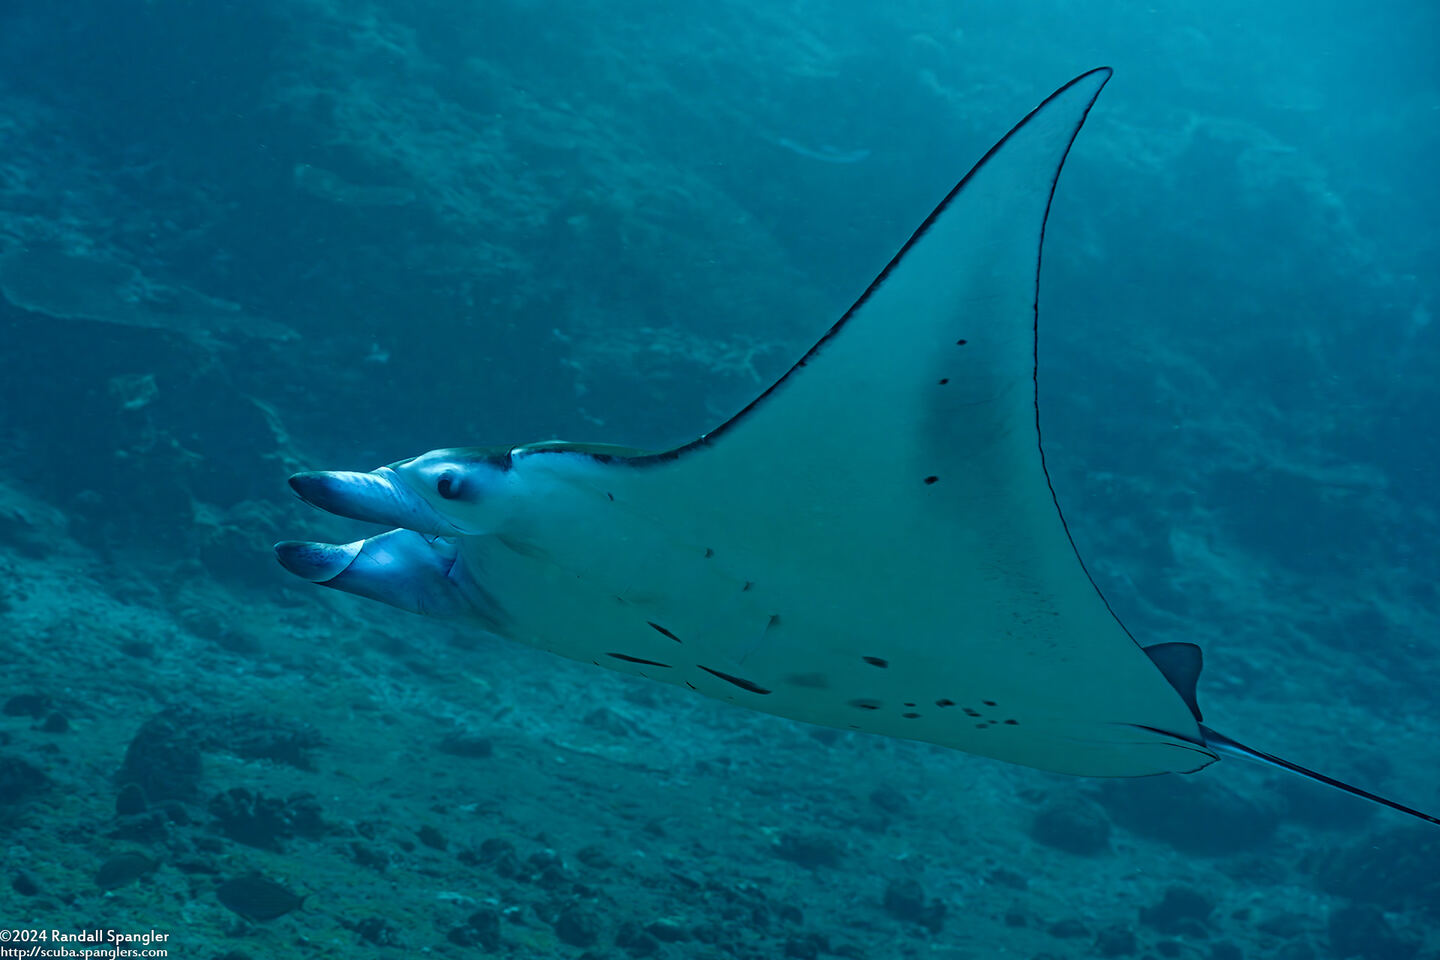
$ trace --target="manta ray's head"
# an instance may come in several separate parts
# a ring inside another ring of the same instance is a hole
[[[296,474],[289,479],[292,489],[305,501],[328,512],[348,518],[384,524],[430,536],[480,535],[496,530],[503,515],[510,460],[509,448],[478,447],[440,449],[367,472],[325,471]]]
[[[433,515],[449,526],[445,532],[475,535],[494,532],[502,518],[511,465],[511,453],[508,447],[440,448],[408,460],[400,461],[380,470],[390,472],[407,493],[421,500]]]

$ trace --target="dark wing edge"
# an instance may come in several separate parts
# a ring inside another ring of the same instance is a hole
[[[933,210],[855,302],[803,356],[779,379],[733,416],[712,430],[687,443],[665,451],[639,456],[604,458],[620,460],[634,466],[645,466],[669,462],[710,445],[776,394],[796,372],[818,357],[829,342],[843,331],[851,319],[881,286],[905,257],[993,157],[1019,132],[1075,86],[1093,80],[1099,81],[1078,116],[1052,178],[1036,251],[1036,309],[1038,318],[1038,283],[1045,228],[1059,175],[1071,147],[1096,100],[1113,73],[1111,67],[1099,67],[1079,75],[1058,89],[1037,106],[990,148]]]

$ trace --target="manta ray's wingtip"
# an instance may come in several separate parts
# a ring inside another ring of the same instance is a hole
[[[1114,69],[1106,65],[1101,65],[1084,71],[1056,90],[1047,100],[1052,100],[1079,84],[1090,82],[1096,83],[1096,93],[1113,77]]]
[[[1090,106],[1093,106],[1095,101],[1113,76],[1114,72],[1113,68],[1109,66],[1098,66],[1082,73],[1060,88],[1042,103],[1041,107],[1053,100],[1059,98],[1076,87],[1088,84],[1093,85],[1090,95]],[[1089,108],[1087,107],[1082,118],[1088,117]]]
[[[1090,93],[1090,107],[1094,102],[1113,76],[1114,72],[1113,68],[1109,66],[1099,66],[1087,70],[1059,88],[1038,107],[1032,113],[1037,112],[1047,104],[1061,97],[1076,87],[1091,84],[1093,88]],[[1088,106],[1081,120],[1088,115]]]

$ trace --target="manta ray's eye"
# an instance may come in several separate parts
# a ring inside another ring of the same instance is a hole
[[[462,484],[460,474],[458,470],[451,469],[446,471],[439,476],[436,482],[436,492],[442,499],[453,500],[460,497]]]

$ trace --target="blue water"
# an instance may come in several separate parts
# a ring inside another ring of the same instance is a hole
[[[1440,804],[1440,502],[1430,478],[1440,460],[1440,186],[1440,7],[1417,0],[1379,4],[757,3],[674,5],[435,0],[12,0],[0,6],[0,474],[0,817],[0,923],[19,929],[170,931],[170,956],[485,955],[528,957],[1085,956],[1440,957],[1439,832],[1230,761],[1195,777],[1130,784],[1067,780],[910,744],[831,735],[703,702],[308,589],[276,569],[268,545],[286,536],[365,536],[296,506],[283,481],[295,469],[367,469],[436,447],[559,437],[665,447],[710,429],[772,382],[840,315],[972,162],[1053,89],[1091,66],[1117,69],[1067,161],[1049,222],[1041,288],[1040,400],[1053,485],[1089,569],[1137,638],[1202,644],[1206,716],[1238,738],[1433,812]],[[307,899],[222,885],[254,874]],[[223,889],[286,908],[236,910]]]

